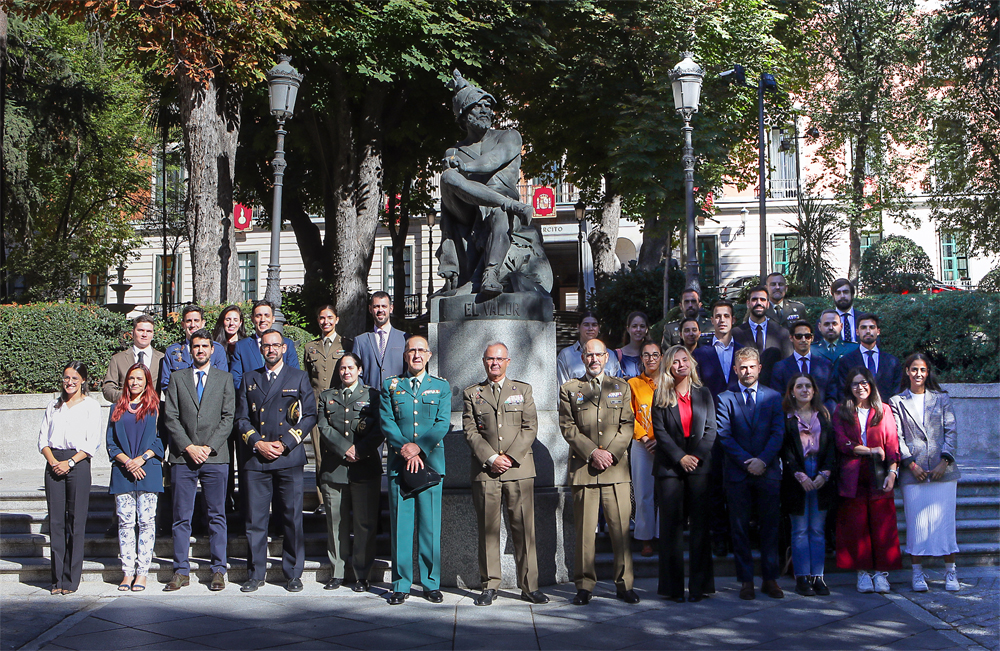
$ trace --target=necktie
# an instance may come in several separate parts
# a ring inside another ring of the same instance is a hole
[[[853,330],[851,326],[850,313],[842,313],[843,327],[843,337],[844,341],[849,342],[853,342]]]
[[[140,351],[138,354],[138,363],[144,366],[146,366],[146,364],[144,360],[144,351]]]
[[[421,382],[420,378],[414,376],[411,380],[411,386],[415,395],[419,390]]]
[[[807,374],[809,373],[807,358],[803,356],[800,360],[801,370],[802,373]]]
[[[492,383],[492,390],[495,402],[498,406],[500,403],[500,386],[496,381]]]
[[[754,390],[749,388],[745,389],[745,400],[748,407],[752,410],[755,405],[754,398]]]
[[[783,310],[781,306],[775,306],[775,311],[776,315],[778,318],[778,322],[781,323],[783,319]]]
[[[759,350],[757,351],[763,350],[763,326],[759,325],[754,325],[755,333],[755,347]]]
[[[866,364],[866,368],[874,375],[876,371],[875,367],[874,356],[874,351],[864,351],[867,357]]]
[[[201,402],[204,391],[204,381],[205,371],[197,371],[198,380],[197,381],[197,395],[199,403]]]
[[[324,341],[324,347],[325,353],[328,357],[331,350],[332,346],[333,343],[331,339],[327,338]]]
[[[273,371],[269,371],[268,374],[268,380],[269,384],[274,382],[277,375],[277,373]]]
[[[379,336],[379,354],[380,358],[384,358],[386,347],[386,342],[385,333],[381,328],[378,332]]]

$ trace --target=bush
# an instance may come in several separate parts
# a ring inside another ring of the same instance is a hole
[[[335,304],[332,284],[321,280],[314,282],[286,287],[282,291],[282,299],[281,310],[285,317],[288,324],[311,332],[318,336],[319,332],[314,310],[320,305],[328,303]]]
[[[646,312],[650,319],[650,325],[659,321],[663,311],[663,265],[651,270],[638,270],[633,260],[629,266],[599,280],[597,289],[590,295],[587,307],[599,316],[606,343],[611,347],[618,347],[621,341],[627,325],[625,321],[629,313],[636,311]],[[669,280],[669,295],[675,302],[679,302],[680,294],[684,287],[685,278],[683,270],[671,269]]]
[[[1000,293],[1000,266],[987,273],[981,280],[977,288],[979,292],[994,293]]]
[[[912,240],[903,236],[893,235],[884,239],[868,249],[862,257],[859,276],[860,289],[867,294],[881,294],[892,293],[897,294],[912,293],[928,289],[933,281],[933,269],[929,258],[924,250]]]

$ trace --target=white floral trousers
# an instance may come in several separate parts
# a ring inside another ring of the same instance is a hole
[[[155,540],[155,520],[158,492],[133,491],[116,495],[116,509],[119,520],[119,533],[120,555],[124,574],[130,576],[146,576],[152,559]],[[136,528],[138,520],[138,543],[136,537]]]

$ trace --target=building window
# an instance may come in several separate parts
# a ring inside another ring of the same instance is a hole
[[[946,232],[941,234],[942,280],[947,281],[968,280],[969,276],[967,255],[963,247],[959,244],[955,233]]]
[[[81,279],[81,302],[86,304],[105,305],[107,302],[107,271],[102,273],[84,274]]]
[[[882,239],[882,233],[860,233],[860,255],[863,257],[866,251],[873,246],[879,243]]]
[[[797,196],[798,188],[798,173],[796,159],[794,129],[790,127],[780,129],[772,129],[769,148],[770,166],[769,196],[774,199],[793,199]]]
[[[154,303],[159,304],[166,302],[169,311],[181,302],[180,272],[181,255],[156,255],[155,259],[154,280],[153,286],[155,290]]]
[[[793,234],[786,234],[784,235],[774,235],[772,243],[772,269],[786,276],[790,276],[791,268],[791,264],[797,259],[798,236]]]
[[[720,273],[718,244],[718,237],[714,235],[702,235],[697,237],[699,268],[699,273],[703,287],[716,287],[719,285]]]
[[[251,252],[238,252],[238,259],[243,296],[243,301],[256,301],[258,298],[257,285],[258,287],[258,253],[255,251]]]
[[[390,296],[394,296],[393,254],[391,247],[385,246],[383,249],[382,264],[383,270],[383,290],[390,294]],[[405,246],[403,250],[404,266],[405,273],[403,294],[407,295],[412,293],[411,272],[412,246]]]

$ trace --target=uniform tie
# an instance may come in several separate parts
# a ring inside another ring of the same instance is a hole
[[[415,395],[419,390],[419,386],[420,388],[421,381],[419,377],[413,377],[411,380],[411,386]]]
[[[201,401],[204,391],[204,381],[205,371],[197,371],[196,373],[198,377],[197,384],[197,394],[199,405]]]
[[[499,405],[500,401],[500,394],[501,392],[500,387],[498,382],[492,382],[491,385],[495,403]]]
[[[270,371],[268,373],[268,382],[272,384],[275,380],[278,372]]]
[[[330,338],[326,338],[325,340],[324,338],[324,349],[326,356],[329,356],[332,346],[333,342]]]

